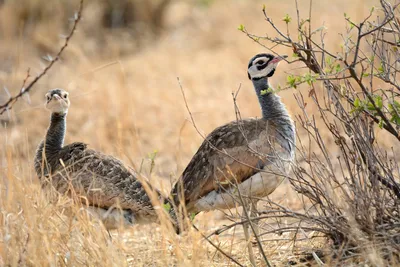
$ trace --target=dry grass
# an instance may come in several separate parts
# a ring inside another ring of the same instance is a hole
[[[88,1],[84,19],[80,26],[81,30],[72,41],[64,57],[34,89],[30,96],[31,103],[20,101],[11,112],[12,121],[0,130],[0,170],[1,174],[0,195],[0,264],[38,266],[58,265],[119,266],[233,266],[230,262],[219,254],[195,232],[179,237],[165,232],[157,225],[137,226],[115,232],[111,241],[101,225],[81,212],[66,198],[50,205],[44,197],[33,173],[33,154],[48,125],[49,113],[43,109],[44,95],[49,88],[62,87],[69,91],[72,103],[68,117],[68,129],[66,142],[80,141],[88,143],[91,147],[116,156],[143,171],[157,187],[167,193],[203,140],[189,122],[176,78],[180,77],[197,124],[206,134],[217,126],[235,119],[231,93],[242,84],[238,102],[243,117],[259,116],[260,112],[251,83],[247,80],[246,68],[249,58],[263,49],[237,30],[238,24],[244,24],[251,32],[263,34],[267,31],[261,11],[263,2],[216,0],[208,7],[196,5],[191,1],[175,1],[167,10],[164,29],[156,39],[148,39],[139,51],[134,37],[121,30],[118,35],[97,29],[95,1]],[[0,86],[6,86],[12,94],[17,92],[29,66],[33,75],[41,69],[40,56],[54,51],[62,41],[57,38],[65,30],[63,21],[74,8],[67,10],[63,16],[40,21],[40,25],[31,29],[28,39],[21,31],[21,22],[13,16],[14,5],[6,1],[0,8],[0,15],[3,32],[0,47]],[[314,1],[314,23],[320,25],[324,22],[330,33],[327,42],[332,48],[339,47],[342,41],[336,33],[343,31],[344,26],[343,15],[344,11],[358,22],[376,1]],[[249,264],[240,228],[232,229],[213,239],[243,263]],[[266,244],[267,256],[277,265],[285,264],[294,254],[287,241],[271,241]],[[295,211],[302,208],[300,198],[285,182],[270,198]],[[266,7],[278,24],[283,24],[282,17],[287,13],[294,15],[295,10],[292,1],[265,1]],[[195,221],[205,233],[227,222],[221,212],[200,214]],[[273,80],[274,85],[285,84],[287,72],[296,72],[296,66],[281,64]],[[290,90],[279,93],[294,116],[300,111]],[[154,173],[149,173],[150,165],[149,154],[157,151]],[[306,240],[305,245],[321,247],[321,242]],[[336,149],[332,140],[326,140],[327,146]],[[307,110],[310,114],[315,108],[310,101]],[[309,1],[300,0],[306,11]],[[382,144],[391,147],[391,138]],[[270,237],[290,240],[290,236]],[[277,223],[268,220],[265,225]],[[290,50],[281,52],[291,55]],[[322,134],[328,130],[321,128]]]

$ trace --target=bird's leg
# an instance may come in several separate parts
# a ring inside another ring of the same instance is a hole
[[[250,238],[249,227],[249,222],[245,222],[244,224],[243,222],[243,228],[246,241],[249,254],[249,258],[252,265],[253,266],[255,267],[256,265],[252,243]],[[245,212],[250,210],[251,203],[245,200],[244,201],[243,205],[242,218],[245,220],[247,220],[248,216],[246,216]]]
[[[259,220],[253,220],[254,218],[258,217],[258,211],[257,209],[258,199],[252,199],[251,202],[250,217],[252,220],[252,222],[251,223],[253,224],[255,235],[258,236],[259,234]]]
[[[112,236],[109,230],[110,229],[106,229],[109,235],[111,242],[113,240]]]
[[[250,214],[251,218],[256,218],[258,215],[257,205],[259,200],[260,199],[251,199],[251,210]],[[256,221],[252,221],[254,228],[255,235],[258,236],[259,234],[259,220],[254,220]],[[255,167],[261,170],[264,169],[265,165],[265,163],[261,160],[260,159]]]

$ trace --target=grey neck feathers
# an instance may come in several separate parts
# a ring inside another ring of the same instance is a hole
[[[277,119],[281,120],[282,119],[290,119],[289,115],[286,108],[277,95],[269,89],[268,79],[266,77],[259,79],[253,79],[252,81],[261,107],[262,113],[262,117],[265,119],[273,119],[271,120]]]
[[[62,149],[64,141],[66,128],[66,114],[63,114],[53,113],[52,112],[50,125],[46,135],[45,144],[46,142],[46,151],[52,153],[57,152],[61,149]]]
[[[35,166],[41,174],[40,166],[43,159],[43,150],[45,157],[45,162],[52,170],[58,162],[58,158],[57,156],[63,146],[66,128],[66,114],[52,113],[50,123],[50,125],[46,134],[45,140],[41,142],[36,153],[36,164],[40,164]],[[45,174],[46,174],[52,171],[45,169]]]
[[[279,98],[269,87],[268,83],[268,79],[269,78],[265,77],[260,79],[252,79],[257,94],[262,111],[262,115],[263,119],[268,120],[273,120],[277,126],[281,137],[285,140],[284,145],[288,152],[293,153],[295,146],[295,127],[293,122],[290,117],[286,108]]]

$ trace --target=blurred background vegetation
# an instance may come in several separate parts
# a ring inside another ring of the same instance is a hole
[[[207,133],[218,125],[234,119],[231,92],[243,85],[238,101],[244,117],[259,116],[259,111],[251,83],[247,80],[246,71],[247,62],[254,54],[265,50],[247,38],[236,28],[241,24],[254,33],[264,34],[269,32],[261,11],[263,4],[278,25],[286,25],[283,19],[286,14],[295,15],[294,3],[288,0],[277,3],[273,1],[217,0],[154,0],[150,1],[128,0],[85,1],[83,19],[60,64],[56,65],[32,92],[29,101],[18,103],[11,114],[2,116],[3,120],[13,119],[9,125],[7,142],[13,144],[17,154],[28,160],[26,148],[19,148],[21,133],[27,131],[29,138],[29,152],[33,151],[45,130],[48,117],[42,106],[44,92],[53,87],[62,87],[70,91],[73,98],[67,140],[81,139],[100,149],[127,157],[136,162],[155,150],[159,151],[158,170],[163,176],[178,175],[199,145],[201,138],[186,120],[187,116],[176,80],[177,75],[181,78],[188,95],[189,104],[202,130]],[[0,3],[0,87],[6,87],[12,94],[18,91],[29,67],[33,76],[41,70],[45,57],[56,53],[71,25],[71,19],[80,1],[57,0],[49,2],[33,0],[9,1],[5,0]],[[337,17],[342,18],[344,11],[356,21],[367,14],[374,1],[355,1],[350,4],[343,0],[331,1],[313,2],[314,24],[328,27],[327,45],[339,48],[343,43],[339,34],[345,26],[345,22],[337,23]],[[288,73],[301,72],[296,65],[281,64],[272,82],[274,86],[285,85]],[[280,93],[293,115],[297,110],[291,90]],[[310,1],[300,0],[300,8],[307,12]],[[0,99],[6,97],[6,90],[0,90]],[[280,51],[291,56],[293,51]],[[31,126],[33,116],[36,122]]]

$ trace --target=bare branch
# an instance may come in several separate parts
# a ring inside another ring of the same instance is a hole
[[[83,7],[84,0],[81,0],[79,5],[78,12],[74,16],[73,20],[74,22],[72,28],[70,32],[66,37],[63,45],[58,52],[54,58],[49,59],[48,65],[44,68],[42,72],[35,77],[30,83],[26,85],[27,81],[30,77],[30,71],[28,68],[27,74],[19,91],[19,93],[14,96],[10,96],[8,100],[3,104],[0,105],[0,115],[7,111],[12,109],[12,107],[23,95],[28,93],[37,82],[51,69],[55,62],[59,60],[63,52],[67,47],[70,40],[74,34],[76,30],[78,24],[81,19]]]

